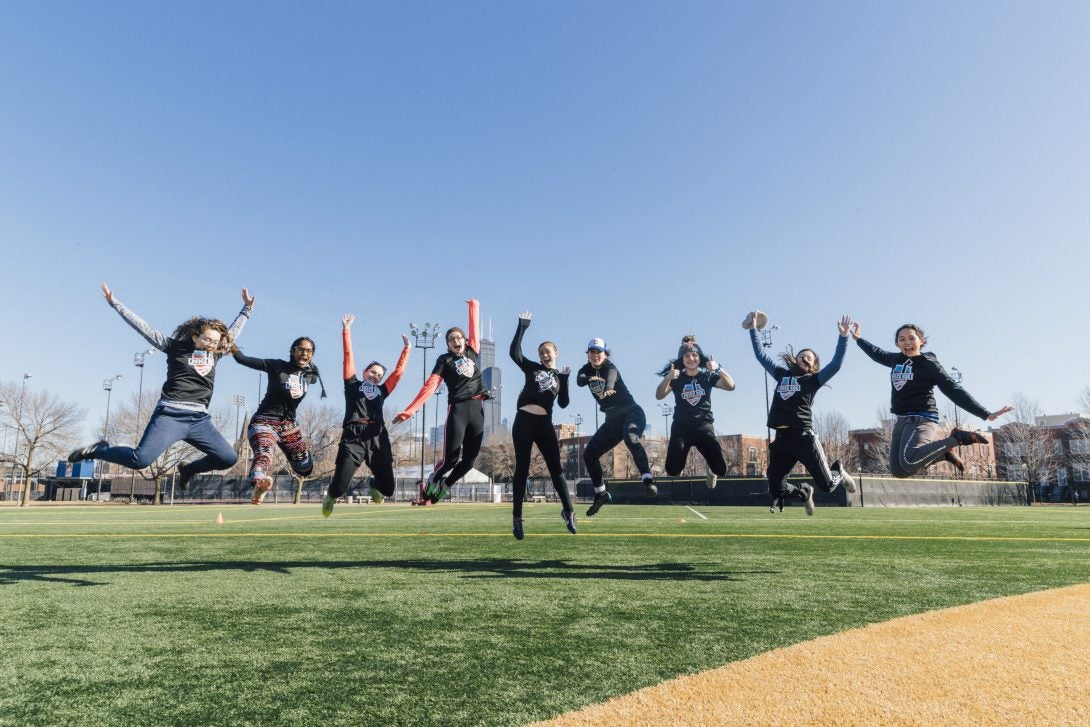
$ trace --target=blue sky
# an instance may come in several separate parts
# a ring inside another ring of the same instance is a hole
[[[653,396],[657,370],[690,331],[734,375],[739,389],[713,398],[719,431],[763,433],[764,387],[740,322],[749,308],[762,307],[779,327],[773,348],[811,346],[831,357],[840,314],[856,316],[866,337],[890,349],[897,325],[917,321],[943,364],[960,368],[969,393],[994,410],[1022,391],[1050,412],[1073,411],[1090,374],[1066,364],[1090,359],[1084,295],[1090,232],[1090,14],[1081,2],[625,3],[1,2],[0,16],[0,229],[8,300],[0,380],[21,378],[88,407],[90,430],[105,411],[102,379],[123,372],[114,396],[132,395],[138,383],[131,356],[146,346],[102,301],[97,284],[109,281],[118,297],[165,333],[196,312],[231,319],[244,285],[257,297],[256,311],[239,344],[252,356],[284,356],[296,335],[311,335],[337,406],[340,314],[354,312],[357,357],[394,362],[409,321],[465,324],[465,297],[476,296],[503,352],[521,309],[535,312],[526,350],[547,337],[559,343],[561,364],[582,365],[587,338],[606,337],[618,366],[658,435],[664,426]],[[855,427],[870,426],[888,402],[888,376],[852,345],[840,375],[816,398],[817,409],[838,409]],[[214,404],[242,392],[253,402],[257,375],[228,361],[220,365]],[[419,354],[392,401],[406,404],[420,383]],[[506,364],[505,415],[512,416],[520,377]],[[161,356],[149,358],[144,387],[159,387],[165,370]],[[590,395],[579,389],[567,411],[594,420]]]

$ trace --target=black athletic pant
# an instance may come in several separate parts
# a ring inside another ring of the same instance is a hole
[[[328,494],[335,498],[342,497],[346,493],[357,470],[362,463],[366,463],[374,476],[374,487],[386,497],[392,497],[395,489],[392,450],[386,427],[374,424],[350,424],[344,427],[335,462],[335,471],[329,489]]]
[[[665,463],[666,473],[671,476],[678,476],[684,468],[691,448],[695,446],[707,463],[709,470],[717,476],[725,476],[727,467],[719,442],[715,435],[714,426],[711,422],[691,423],[680,423],[675,419],[671,428]]]
[[[443,459],[436,464],[435,471],[436,475],[445,479],[447,485],[452,486],[472,469],[481,448],[484,432],[484,418],[482,401],[478,399],[469,399],[449,406],[445,426]]]
[[[554,487],[560,498],[564,510],[571,511],[572,507],[566,481],[563,476],[558,441],[551,417],[519,410],[516,415],[512,429],[512,436],[515,459],[513,483],[513,517],[518,518],[522,517],[522,507],[526,491],[533,445],[537,445],[551,477]]]
[[[595,487],[601,487],[603,479],[603,471],[600,461],[602,456],[623,441],[633,458],[637,468],[641,474],[650,473],[648,459],[640,438],[646,426],[646,418],[643,410],[637,404],[619,411],[610,411],[601,426],[593,436],[584,451],[584,463]]]
[[[770,447],[767,475],[770,495],[774,501],[781,497],[803,500],[807,499],[802,489],[786,481],[787,477],[796,464],[801,462],[812,478],[815,488],[831,493],[840,483],[840,477],[833,474],[830,469],[825,454],[815,433],[809,429],[788,428],[775,430],[776,435]]]

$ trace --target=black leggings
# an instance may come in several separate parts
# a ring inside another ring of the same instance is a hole
[[[642,409],[637,404],[620,411],[612,411],[607,414],[605,420],[586,446],[584,453],[584,463],[595,487],[602,487],[603,473],[600,458],[618,444],[623,441],[631,454],[636,465],[641,474],[650,473],[648,459],[640,438],[646,426],[646,418]]]
[[[478,399],[469,399],[449,406],[445,424],[443,459],[436,463],[434,472],[436,476],[445,478],[446,484],[452,486],[472,469],[481,448],[484,432],[484,419],[482,402]]]
[[[561,500],[564,511],[571,511],[572,507],[566,481],[563,476],[557,436],[550,416],[537,414],[519,410],[516,415],[512,429],[512,436],[515,459],[513,483],[513,517],[518,518],[522,516],[522,507],[526,491],[532,452],[532,446],[536,444],[552,479],[553,485]]]
[[[727,466],[718,440],[715,435],[714,425],[708,422],[681,424],[675,419],[671,428],[665,463],[666,473],[671,476],[678,476],[684,468],[691,448],[695,446],[707,463],[709,470],[717,476],[726,475]]]
[[[335,462],[335,471],[330,485],[328,494],[335,498],[344,497],[357,470],[362,463],[366,463],[374,476],[374,487],[386,497],[392,497],[395,489],[392,450],[386,427],[380,425],[378,433],[374,432],[376,425],[351,424],[344,427]]]
[[[819,440],[811,429],[776,429],[776,436],[769,449],[770,458],[767,473],[770,496],[775,500],[784,497],[803,500],[807,499],[805,493],[798,487],[785,481],[787,477],[796,464],[801,462],[811,476],[815,487],[825,492],[832,492],[840,483],[840,476],[832,473]]]

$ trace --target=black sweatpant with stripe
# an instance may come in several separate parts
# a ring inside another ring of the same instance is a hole
[[[803,490],[785,480],[796,464],[801,463],[812,477],[815,488],[831,493],[840,483],[840,477],[832,473],[820,442],[812,429],[787,428],[775,430],[775,438],[771,444],[769,452],[769,463],[767,474],[770,495],[774,501],[782,497],[793,499],[807,500]]]

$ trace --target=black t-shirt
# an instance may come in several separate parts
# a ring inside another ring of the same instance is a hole
[[[207,408],[211,400],[217,362],[223,355],[200,350],[198,351],[192,341],[167,338],[164,351],[167,358],[167,377],[161,392],[161,398],[168,401],[184,402],[200,404]]]
[[[453,404],[479,396],[486,393],[482,381],[478,353],[466,345],[463,355],[457,356],[449,352],[443,354],[438,357],[433,368],[432,374],[440,376],[448,390],[448,402]]]
[[[548,368],[539,362],[532,361],[524,357],[521,350],[523,335],[530,322],[520,319],[518,327],[509,352],[512,359],[524,374],[525,382],[517,400],[516,408],[531,404],[540,406],[551,414],[554,401],[563,409],[569,404],[568,384],[568,376],[553,368]]]
[[[269,376],[266,392],[254,415],[293,421],[295,420],[297,408],[306,395],[309,385],[318,381],[312,365],[300,370],[293,362],[277,359],[261,359],[247,356],[237,352],[234,356],[236,362],[251,369],[263,371]]]
[[[592,394],[597,401],[602,412],[607,414],[620,411],[635,405],[635,401],[627,388],[616,366],[607,358],[599,369],[594,369],[589,362],[580,368],[577,377],[577,385],[589,387]],[[604,392],[610,389],[614,390],[614,394],[610,396],[604,396]],[[598,377],[594,381],[591,377]]]
[[[343,427],[356,420],[368,420],[380,426],[384,423],[383,407],[389,392],[386,382],[375,384],[368,380],[361,381],[354,375],[344,381],[345,409]]]
[[[937,416],[938,411],[933,390],[937,386],[956,405],[985,420],[991,413],[972,397],[955,381],[947,374],[933,353],[927,352],[909,358],[899,351],[895,353],[883,350],[860,337],[856,342],[864,353],[876,362],[891,367],[891,412],[900,415],[929,413]]]
[[[671,381],[669,385],[675,396],[674,422],[681,425],[712,423],[714,419],[711,408],[710,398],[711,392],[720,378],[718,373],[705,370],[698,371],[695,376],[690,376],[682,369],[678,378]]]

